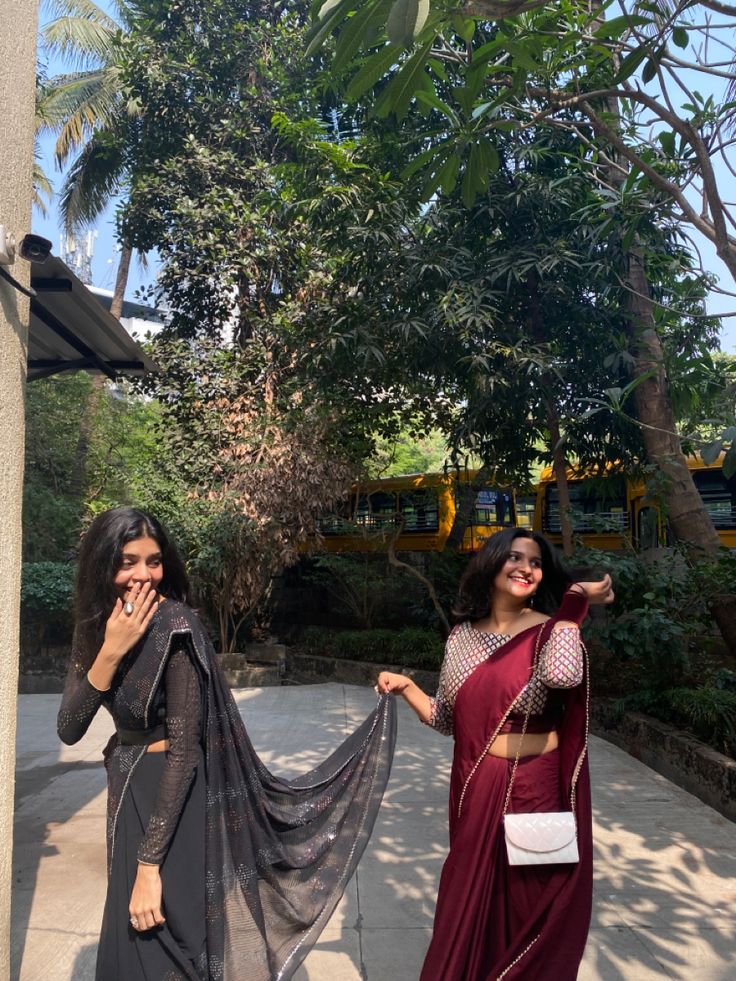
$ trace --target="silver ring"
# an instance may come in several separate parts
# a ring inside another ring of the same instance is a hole
[[[131,925],[135,928],[138,924],[138,920],[137,917],[131,917],[130,920]]]
[[[123,611],[126,616],[131,616],[134,612],[135,608],[132,601],[126,601],[123,607]]]

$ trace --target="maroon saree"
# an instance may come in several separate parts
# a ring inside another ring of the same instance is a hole
[[[530,678],[540,627],[534,626],[510,639],[468,677],[458,693],[454,709],[455,746],[450,789],[450,850],[441,875],[433,935],[420,977],[424,981],[575,981],[586,942],[592,906],[592,828],[589,777],[587,763],[587,675],[577,688],[550,691],[550,700],[556,708],[559,749],[541,756],[521,757],[514,781],[509,812],[557,811],[569,809],[571,789],[576,788],[576,813],[580,861],[576,865],[508,866],[502,820],[504,801],[514,761],[486,755],[487,745],[502,727],[505,714]],[[544,624],[538,644],[544,645],[557,620],[582,622],[587,611],[587,600],[579,594],[567,592],[557,615]],[[550,730],[546,712],[538,731]],[[527,731],[535,731],[533,714]],[[519,720],[511,715],[511,729]]]

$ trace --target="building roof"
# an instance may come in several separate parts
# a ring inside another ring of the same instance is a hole
[[[37,294],[31,301],[28,361],[28,381],[69,370],[84,370],[103,373],[111,379],[120,374],[142,374],[158,370],[156,365],[130,336],[120,322],[108,312],[99,300],[58,257],[50,256],[44,263],[32,262],[31,285]]]

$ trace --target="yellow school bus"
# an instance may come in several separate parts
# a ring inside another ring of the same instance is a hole
[[[315,547],[330,552],[359,552],[384,550],[391,539],[395,537],[395,548],[400,551],[443,551],[456,513],[460,483],[472,483],[478,471],[463,471],[458,475],[454,473],[419,474],[366,481],[354,486],[348,499],[318,522],[321,540]],[[475,504],[469,525],[465,532],[461,548],[465,552],[476,552],[490,535],[503,528],[515,526],[514,495],[512,489],[482,486],[475,489]]]
[[[571,520],[575,537],[588,547],[615,550],[628,546],[644,549],[668,544],[669,533],[658,502],[647,497],[644,481],[624,474],[611,472],[596,476],[568,470],[568,482],[570,497]],[[691,473],[723,545],[736,549],[736,477],[725,478],[722,467],[723,458],[708,466],[697,456],[687,457]],[[533,526],[556,544],[561,544],[559,497],[552,468],[546,468],[542,473],[537,489]]]

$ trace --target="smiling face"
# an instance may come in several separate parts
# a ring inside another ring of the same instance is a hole
[[[519,601],[523,605],[528,604],[542,580],[542,557],[540,547],[532,538],[518,537],[513,540],[511,550],[505,562],[493,583],[493,594],[495,598],[506,597]]]
[[[129,590],[137,583],[143,584],[149,581],[152,588],[157,590],[163,578],[163,566],[160,546],[153,538],[145,536],[133,540],[124,545],[121,558],[121,562],[113,580],[116,592],[123,599]]]

